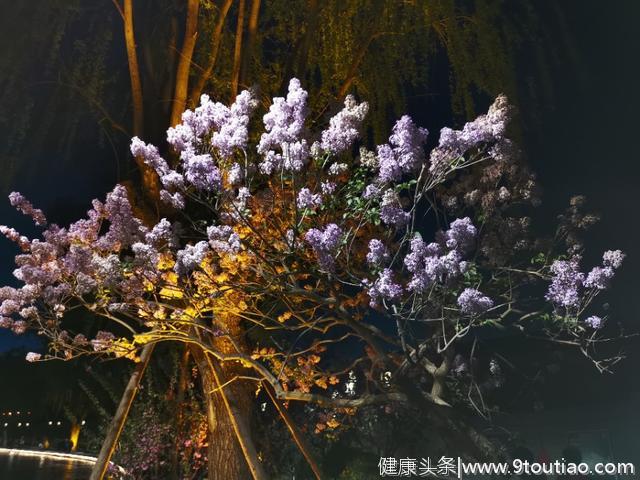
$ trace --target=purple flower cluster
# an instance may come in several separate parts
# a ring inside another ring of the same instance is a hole
[[[603,257],[603,266],[608,267],[615,269],[619,268],[622,264],[625,257],[625,255],[622,251],[618,250],[613,251],[609,250],[604,252]]]
[[[606,251],[603,255],[603,265],[595,267],[586,275],[579,270],[580,257],[574,257],[570,260],[557,260],[551,265],[552,280],[545,298],[556,305],[571,308],[575,308],[579,306],[581,299],[581,291],[583,287],[588,289],[603,290],[607,288],[615,274],[615,270],[621,266],[625,256],[619,249],[615,251]]]
[[[404,263],[407,268],[413,275],[408,285],[409,289],[418,293],[423,292],[436,282],[444,282],[459,277],[467,268],[467,263],[463,259],[463,255],[472,247],[476,233],[476,229],[468,218],[454,220],[448,230],[439,234],[440,239],[438,243],[425,244],[421,237],[417,235],[411,240],[409,253],[405,256]]]
[[[199,266],[209,252],[209,248],[208,243],[204,241],[200,241],[194,245],[187,245],[184,249],[180,250],[176,253],[176,261],[174,267],[174,271],[179,275],[184,275],[190,272]]]
[[[268,113],[264,115],[263,119],[265,130],[261,137],[257,151],[264,157],[259,166],[261,172],[268,175],[281,168],[292,171],[300,171],[308,161],[309,155],[309,148],[306,140],[301,139],[304,129],[305,120],[308,113],[307,102],[308,93],[302,88],[299,79],[292,78],[289,84],[287,98],[275,97]],[[279,148],[281,153],[275,151]]]
[[[448,166],[451,161],[461,156],[466,152],[481,145],[499,141],[503,137],[511,115],[511,108],[505,95],[499,95],[489,109],[486,115],[481,115],[471,122],[466,123],[462,130],[457,131],[446,127],[441,130],[438,146],[432,150],[430,157],[430,172],[435,175],[440,175]]]
[[[300,190],[297,197],[297,207],[300,209],[312,209],[322,205],[322,198],[320,194],[313,194],[310,189],[305,187]]]
[[[465,315],[476,316],[483,314],[493,306],[493,301],[488,297],[484,295],[476,289],[471,288],[467,288],[458,296],[457,303],[461,311]]]
[[[583,283],[586,288],[594,288],[599,290],[603,290],[609,287],[610,282],[614,275],[614,271],[612,267],[602,267],[596,266],[588,273]]]
[[[395,226],[399,228],[405,226],[411,218],[409,213],[403,210],[400,204],[400,200],[396,192],[392,189],[388,189],[384,193],[382,197],[380,209],[380,219],[386,224]]]
[[[224,225],[225,226],[209,226],[207,229],[207,235],[209,239],[209,244],[214,251],[218,253],[224,253],[235,254],[239,252],[241,247],[240,236],[234,231],[232,227]]]
[[[334,255],[340,244],[343,234],[342,229],[337,225],[332,223],[327,225],[323,230],[313,228],[307,231],[304,238],[314,251],[319,265],[322,269],[330,272],[334,270],[335,266],[335,262]]]
[[[377,152],[378,165],[379,169],[378,180],[383,183],[397,181],[401,178],[403,174],[414,172],[425,161],[424,146],[428,133],[426,129],[417,127],[409,116],[404,115],[401,119],[397,121],[389,138],[389,144],[378,145]]]
[[[448,249],[456,249],[463,253],[467,252],[473,247],[477,233],[477,229],[472,223],[469,217],[462,218],[452,222],[449,229],[439,235],[439,239]]]
[[[217,131],[214,132],[211,138],[211,143],[213,147],[217,148],[219,155],[224,158],[231,157],[236,149],[245,150],[248,142],[248,127],[250,116],[257,105],[257,102],[250,90],[245,90],[238,95],[234,103],[228,108],[222,105],[218,107],[222,114],[216,123]]]
[[[368,244],[369,250],[366,257],[368,263],[372,266],[380,266],[383,262],[387,260],[389,256],[389,252],[384,243],[380,240],[376,239],[372,239]]]
[[[365,102],[358,104],[353,96],[349,95],[345,98],[343,109],[330,119],[329,127],[321,133],[320,149],[335,155],[347,151],[359,136],[359,131],[362,123],[368,111],[368,104]]]
[[[393,280],[393,273],[391,269],[387,268],[381,271],[377,279],[372,284],[368,286],[367,292],[370,298],[370,305],[374,307],[379,304],[380,300],[384,300],[393,301],[401,297],[403,290],[402,286]]]
[[[601,317],[593,315],[585,319],[584,322],[586,325],[594,329],[598,329],[602,327],[603,322]]]
[[[104,213],[106,218],[109,222],[109,227],[101,242],[101,247],[111,250],[116,250],[120,248],[125,248],[144,238],[147,231],[140,220],[134,216],[132,208],[128,198],[126,189],[121,185],[116,185],[112,192],[108,193],[106,199],[104,206]]]
[[[579,290],[583,283],[585,276],[579,269],[579,257],[575,257],[569,260],[555,260],[551,266],[551,271],[554,275],[545,298],[556,305],[566,307],[577,307],[580,301]]]
[[[178,237],[171,223],[167,219],[163,218],[146,234],[145,241],[149,244],[157,248],[167,245],[167,246],[174,247],[178,245]]]
[[[23,214],[28,216],[32,218],[36,225],[41,226],[46,225],[47,221],[45,216],[42,210],[34,208],[32,204],[21,194],[18,192],[11,192],[9,195],[9,200],[11,205]]]
[[[219,191],[222,186],[222,175],[211,155],[207,154],[197,155],[185,150],[181,155],[183,162],[185,179],[197,189],[202,191],[213,192]]]

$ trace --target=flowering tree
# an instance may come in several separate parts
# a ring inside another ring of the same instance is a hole
[[[181,123],[166,132],[176,162],[167,162],[156,147],[133,137],[130,151],[157,172],[167,216],[154,225],[146,225],[134,215],[124,187],[116,186],[103,203],[95,199],[87,217],[65,228],[47,224],[45,216],[18,193],[10,195],[10,202],[44,228],[42,239],[28,239],[6,226],[0,230],[22,248],[14,275],[25,285],[0,290],[2,325],[19,333],[33,327],[51,340],[49,358],[82,355],[116,355],[135,359],[140,346],[163,341],[186,342],[209,379],[213,398],[221,395],[250,464],[254,454],[241,419],[248,413],[246,389],[268,389],[279,400],[310,402],[328,410],[313,420],[318,431],[338,427],[340,415],[374,404],[451,405],[455,400],[444,387],[451,379],[477,386],[468,368],[476,352],[479,333],[493,328],[535,332],[557,342],[576,345],[603,370],[617,359],[593,356],[607,319],[592,307],[594,298],[606,288],[625,257],[620,251],[604,252],[602,264],[583,274],[580,270],[580,245],[575,242],[574,229],[589,222],[576,205],[550,241],[537,240],[528,231],[527,209],[538,203],[534,179],[517,159],[517,148],[504,136],[511,110],[505,97],[499,96],[487,112],[458,130],[442,128],[437,145],[427,153],[428,132],[406,115],[396,122],[388,141],[372,151],[356,144],[368,106],[349,96],[322,132],[313,132],[307,114],[307,93],[294,78],[285,98],[276,98],[263,118],[264,130],[258,137],[249,131],[257,103],[251,91],[243,91],[229,108],[202,95],[200,106],[183,114]],[[84,308],[103,320],[92,339],[75,332],[82,322],[73,312]],[[475,435],[472,456],[489,455],[487,444]],[[475,407],[483,389],[475,387],[468,399]],[[495,373],[499,366],[495,362],[486,367]],[[39,354],[29,354],[28,360],[40,360]],[[251,473],[260,478],[259,465]]]

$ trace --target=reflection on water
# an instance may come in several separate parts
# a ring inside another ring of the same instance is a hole
[[[85,480],[89,478],[91,471],[91,465],[84,463],[79,463],[73,460],[65,459],[53,459],[41,457],[34,457],[17,455],[13,455],[6,453],[0,453],[0,480]]]

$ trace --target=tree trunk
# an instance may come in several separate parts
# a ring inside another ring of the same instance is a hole
[[[258,24],[261,0],[252,0],[251,8],[249,16],[247,31],[247,38],[245,50],[242,56],[242,63],[240,71],[239,83],[242,85],[248,85],[250,77],[251,64],[255,50],[255,45],[256,41]]]
[[[234,59],[231,82],[231,95],[230,102],[234,101],[238,91],[238,88],[240,72],[242,56],[242,46],[244,31],[245,0],[239,0],[239,2],[235,39],[234,54]]]
[[[197,35],[198,17],[199,6],[200,0],[188,0],[186,24],[184,39],[178,64],[175,85],[175,89],[170,122],[173,127],[180,122],[181,116],[185,109],[188,91],[188,84],[190,68]]]
[[[190,96],[190,103],[192,107],[197,106],[200,97],[207,82],[210,78],[214,69],[218,53],[226,18],[229,10],[234,0],[225,0],[220,9],[211,39],[211,47],[206,68],[198,78]]]
[[[177,429],[176,427],[177,437],[175,447],[171,452],[170,462],[171,466],[171,478],[175,479],[179,479],[179,450],[181,446],[178,441],[183,437],[184,429],[184,405],[185,396],[188,386],[191,372],[189,367],[190,363],[190,352],[188,347],[185,347],[179,364],[178,373],[178,381],[175,400],[177,411],[176,415],[177,419]]]
[[[131,406],[136,394],[143,375],[152,355],[154,344],[147,344],[143,349],[139,361],[136,365],[123,394],[120,403],[112,420],[101,448],[99,455],[91,473],[90,480],[101,480],[104,478],[109,466],[110,460],[117,446],[118,440],[123,429]]]
[[[124,8],[123,13],[125,42],[126,46],[130,77],[131,88],[133,108],[133,134],[137,136],[143,136],[144,115],[142,87],[141,84],[134,31],[133,8],[132,0],[124,0]]]
[[[205,398],[209,433],[208,438],[208,480],[242,480],[251,478],[243,452],[237,438],[235,430],[223,398],[219,390],[219,385],[203,351],[198,347],[193,347],[192,354],[197,363],[201,378],[203,393]],[[238,407],[245,410],[244,403]]]
[[[207,409],[207,419],[209,430],[209,446],[207,455],[208,465],[208,480],[245,480],[251,478],[258,480],[267,479],[258,460],[248,428],[248,419],[250,415],[250,405],[251,398],[246,391],[242,392],[242,386],[233,382],[221,388],[227,378],[231,379],[238,374],[236,367],[229,365],[224,365],[216,369],[211,360],[199,347],[193,347],[192,354],[198,365]],[[233,390],[242,396],[235,396]]]
[[[134,31],[133,6],[133,0],[125,0],[122,15],[124,26],[124,35],[127,54],[131,88],[133,115],[133,135],[142,137],[144,132],[144,114],[143,95]],[[159,184],[156,172],[139,157],[136,157],[135,160],[141,179],[143,195],[147,206],[153,206],[157,204],[159,197]]]

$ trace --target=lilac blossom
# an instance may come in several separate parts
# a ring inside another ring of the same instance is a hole
[[[301,139],[308,110],[307,105],[307,92],[302,88],[299,80],[294,78],[290,80],[287,97],[275,97],[268,113],[264,115],[263,119],[265,130],[258,145],[258,153],[265,157],[259,169],[265,174],[269,174],[279,168],[284,168],[288,170],[299,171],[307,163],[309,155],[309,147],[306,141]],[[280,148],[281,154],[276,153],[275,148]]]
[[[171,193],[166,190],[160,190],[160,200],[164,203],[169,205],[176,209],[181,210],[185,208],[185,200],[183,195],[179,192]]]
[[[603,263],[605,267],[610,267],[616,269],[620,267],[626,255],[620,250],[616,250],[612,251],[610,250],[604,252],[603,257]]]
[[[243,181],[244,177],[244,173],[242,167],[236,161],[231,167],[228,172],[228,181],[230,185],[239,185]]]
[[[441,235],[443,243],[450,249],[458,249],[463,252],[467,251],[473,246],[477,232],[476,228],[472,223],[470,217],[465,217],[463,218],[457,219],[452,222],[449,229]]]
[[[17,320],[12,323],[11,329],[15,335],[20,335],[24,334],[27,330],[27,324],[28,323],[23,320]]]
[[[378,198],[382,196],[382,191],[379,185],[373,184],[371,184],[366,186],[362,196],[366,199],[369,200]]]
[[[28,362],[35,362],[40,360],[42,356],[40,353],[32,352],[28,352],[25,357],[25,360]]]
[[[405,226],[410,221],[410,214],[402,209],[400,205],[400,201],[396,192],[391,189],[387,189],[382,198],[380,210],[380,219],[386,224],[401,227]]]
[[[343,109],[330,119],[328,128],[322,132],[321,136],[320,147],[324,150],[334,155],[341,153],[348,150],[359,136],[359,131],[362,123],[368,111],[368,104],[365,102],[358,104],[352,95],[348,95],[345,99]]]
[[[134,264],[140,266],[152,269],[157,265],[159,258],[159,252],[152,246],[148,244],[141,242],[137,242],[132,245],[132,250],[134,254]]]
[[[370,298],[370,304],[373,308],[378,304],[380,300],[385,300],[392,301],[400,298],[403,292],[403,289],[401,285],[394,281],[393,276],[393,272],[390,268],[386,268],[380,272],[378,277],[372,284],[368,285],[367,292]]]
[[[466,315],[475,316],[483,314],[493,306],[493,301],[488,297],[484,295],[476,289],[472,288],[467,288],[458,296],[457,303],[460,308],[462,313]]]
[[[380,182],[386,183],[400,180],[403,174],[414,172],[425,161],[424,146],[428,133],[426,129],[420,128],[415,125],[410,117],[405,115],[395,123],[392,134],[389,138],[389,144],[380,145],[377,149],[377,155],[379,170],[378,178]]]
[[[209,239],[209,244],[214,251],[218,253],[228,253],[235,254],[239,252],[241,247],[240,236],[234,231],[232,227],[224,225],[226,226],[209,226],[207,229],[207,235]]]
[[[584,274],[579,271],[579,258],[575,257],[570,260],[555,260],[551,266],[551,270],[553,277],[545,298],[556,305],[566,307],[577,307],[580,301],[579,290],[584,281]]]
[[[336,188],[336,184],[333,182],[326,181],[321,183],[321,190],[324,195],[331,195],[334,193]]]
[[[183,176],[179,173],[173,170],[169,170],[168,172],[160,177],[161,182],[164,187],[169,190],[173,191],[177,190],[181,190],[185,188],[185,180]]]
[[[100,241],[101,246],[110,249],[127,247],[144,237],[146,230],[139,219],[134,216],[130,202],[129,202],[126,190],[122,185],[116,185],[112,192],[108,193],[106,199],[104,206],[105,215],[109,222],[109,229]]]
[[[167,245],[171,247],[177,246],[178,242],[177,236],[171,223],[166,218],[162,218],[145,236],[145,241],[153,246],[158,248],[164,245]]]
[[[174,267],[174,271],[179,275],[184,275],[190,272],[199,266],[206,256],[209,251],[208,243],[204,241],[200,241],[194,245],[188,245],[183,249],[178,251],[176,255],[176,261]]]
[[[230,157],[233,153],[235,149],[240,149],[245,150],[248,140],[248,125],[250,115],[257,105],[257,102],[250,91],[246,90],[238,95],[234,103],[226,110],[226,114],[223,119],[219,120],[217,125],[218,131],[214,132],[211,139],[211,143],[218,151],[221,157],[226,158]]]
[[[157,148],[153,145],[144,143],[141,139],[136,136],[134,136],[131,141],[130,146],[130,150],[133,156],[136,157],[142,158],[146,164],[153,168],[161,177],[169,172],[169,167],[167,163],[160,155]]]
[[[381,240],[377,239],[371,239],[368,245],[369,250],[366,257],[368,263],[373,266],[378,266],[388,259],[389,255],[388,250],[385,245]]]
[[[584,286],[588,288],[594,288],[599,290],[603,290],[609,287],[610,282],[614,275],[614,270],[610,267],[594,267],[587,275],[584,281]]]
[[[322,230],[313,228],[307,231],[304,238],[314,251],[320,267],[325,270],[329,271],[333,271],[335,267],[335,263],[334,254],[341,242],[343,233],[341,228],[335,224],[329,224]]]
[[[300,190],[297,197],[297,207],[300,209],[312,209],[322,205],[322,198],[320,194],[313,194],[310,189],[305,187]]]
[[[220,191],[222,184],[222,178],[221,173],[211,156],[207,154],[197,155],[183,152],[182,157],[184,163],[185,177],[187,181],[193,185],[196,189],[209,192]]]
[[[9,195],[9,200],[11,205],[19,211],[25,215],[31,217],[36,225],[41,226],[46,225],[47,221],[45,216],[42,210],[34,208],[32,204],[21,194],[18,192],[11,192]]]
[[[601,328],[603,322],[601,317],[593,315],[585,319],[584,323],[588,326],[594,329],[598,329]]]
[[[486,115],[481,115],[471,122],[466,123],[462,130],[457,131],[446,127],[441,130],[438,146],[431,151],[430,158],[430,172],[436,176],[442,175],[452,161],[462,156],[469,150],[485,144],[501,141],[510,118],[511,109],[505,96],[499,95],[489,109]]]
[[[331,164],[328,171],[329,175],[336,176],[340,175],[348,170],[348,165],[344,163],[334,163],[332,164]]]

